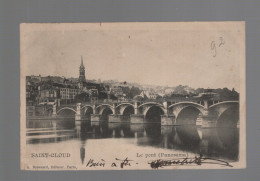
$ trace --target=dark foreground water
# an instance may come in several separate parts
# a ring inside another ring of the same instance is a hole
[[[188,125],[182,126],[162,126],[156,123],[150,124],[110,123],[105,122],[101,123],[97,122],[85,122],[77,125],[73,119],[64,119],[62,120],[27,120],[27,148],[30,150],[36,150],[40,151],[47,150],[51,152],[59,152],[62,150],[76,154],[77,162],[85,163],[85,152],[99,150],[98,154],[103,154],[108,149],[112,148],[116,150],[122,150],[126,145],[130,146],[132,150],[147,150],[151,153],[155,150],[159,149],[181,153],[203,154],[203,155],[231,161],[238,161],[239,139],[239,128],[201,128],[197,126]]]

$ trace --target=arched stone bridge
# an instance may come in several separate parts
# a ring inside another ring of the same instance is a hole
[[[187,101],[181,102],[169,102],[165,101],[163,102],[121,102],[111,103],[89,104],[85,104],[79,103],[72,105],[66,105],[58,107],[54,105],[53,108],[53,116],[69,116],[67,115],[75,116],[75,120],[107,121],[112,122],[125,122],[123,121],[134,123],[148,123],[161,121],[161,125],[172,125],[195,124],[201,125],[204,127],[215,127],[219,123],[227,123],[235,125],[239,122],[239,101],[233,101],[213,102],[210,106],[208,101],[198,102],[191,102]]]

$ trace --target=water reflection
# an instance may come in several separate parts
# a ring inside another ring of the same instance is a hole
[[[80,149],[80,157],[83,165],[85,158],[85,148],[83,144],[82,147]]]
[[[126,141],[131,139],[133,144],[137,147],[149,146],[152,150],[153,147],[162,148],[170,150],[177,150],[181,152],[190,152],[198,154],[203,153],[201,154],[216,158],[223,158],[234,161],[238,159],[239,139],[239,128],[201,128],[193,125],[177,126],[162,126],[158,123],[148,124],[111,123],[101,122],[76,122],[72,119],[67,119],[65,120],[29,120],[27,126],[27,144],[42,144],[49,143],[62,144],[67,140],[71,140],[79,143],[79,156],[83,164],[84,162],[86,149],[86,144],[87,140],[94,139],[98,142],[99,139],[122,139]],[[115,148],[123,145],[117,145],[109,145]]]
[[[27,139],[27,143],[35,143],[33,144],[39,143],[43,143],[58,142],[68,140],[73,138],[76,137],[74,128],[75,126],[74,121],[71,120],[73,119],[55,120],[41,120],[35,119],[37,120],[28,120],[27,123],[27,129],[26,133]]]

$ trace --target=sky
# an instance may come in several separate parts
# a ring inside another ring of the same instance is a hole
[[[227,88],[239,90],[240,86],[240,71],[245,60],[245,50],[244,23],[238,23],[224,22],[206,23],[191,22],[187,23],[111,23],[59,24],[21,24],[21,67],[25,75],[40,75],[45,76],[50,75],[54,76],[75,77],[79,77],[79,67],[82,55],[86,71],[86,79],[116,80],[146,84],[169,86],[186,85],[195,88]]]

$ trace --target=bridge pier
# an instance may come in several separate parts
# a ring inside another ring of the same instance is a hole
[[[116,105],[117,104],[113,103],[112,110],[113,114],[116,114]]]
[[[138,102],[134,102],[134,114],[137,115],[139,114],[138,106]]]
[[[91,122],[100,122],[101,115],[97,114],[96,106],[94,103],[93,108],[93,114],[91,114],[90,118]]]
[[[164,112],[166,114],[162,115],[161,116],[161,125],[174,125],[175,123],[175,117],[172,113],[172,115],[169,114],[168,106],[168,102],[166,101],[163,102]]]
[[[110,113],[108,122],[113,123],[120,123],[124,121],[123,119],[123,115],[117,114],[111,114]]]
[[[175,116],[173,115],[161,115],[161,125],[175,125]]]
[[[131,115],[130,116],[130,123],[135,123],[133,124],[139,123],[137,124],[141,123],[144,123],[144,115],[140,114],[133,114]]]
[[[75,121],[77,121],[82,120],[81,107],[81,103],[77,103],[77,105],[75,117]]]
[[[217,118],[216,115],[212,114],[210,114],[209,109],[209,105],[208,100],[205,100],[204,103],[204,107],[205,111],[201,117],[201,119],[197,122],[196,120],[196,125],[199,124],[201,124],[201,127],[204,128],[210,128],[217,127],[217,120],[216,122]],[[203,123],[200,123],[201,122]]]
[[[202,118],[202,123],[201,127],[204,128],[210,128],[217,127],[217,122],[215,117],[208,115],[204,115],[200,118]]]
[[[100,122],[101,115],[97,114],[91,114],[91,122]]]
[[[57,115],[57,110],[56,112],[57,105],[55,103],[52,108],[53,108],[52,117],[56,117]]]

